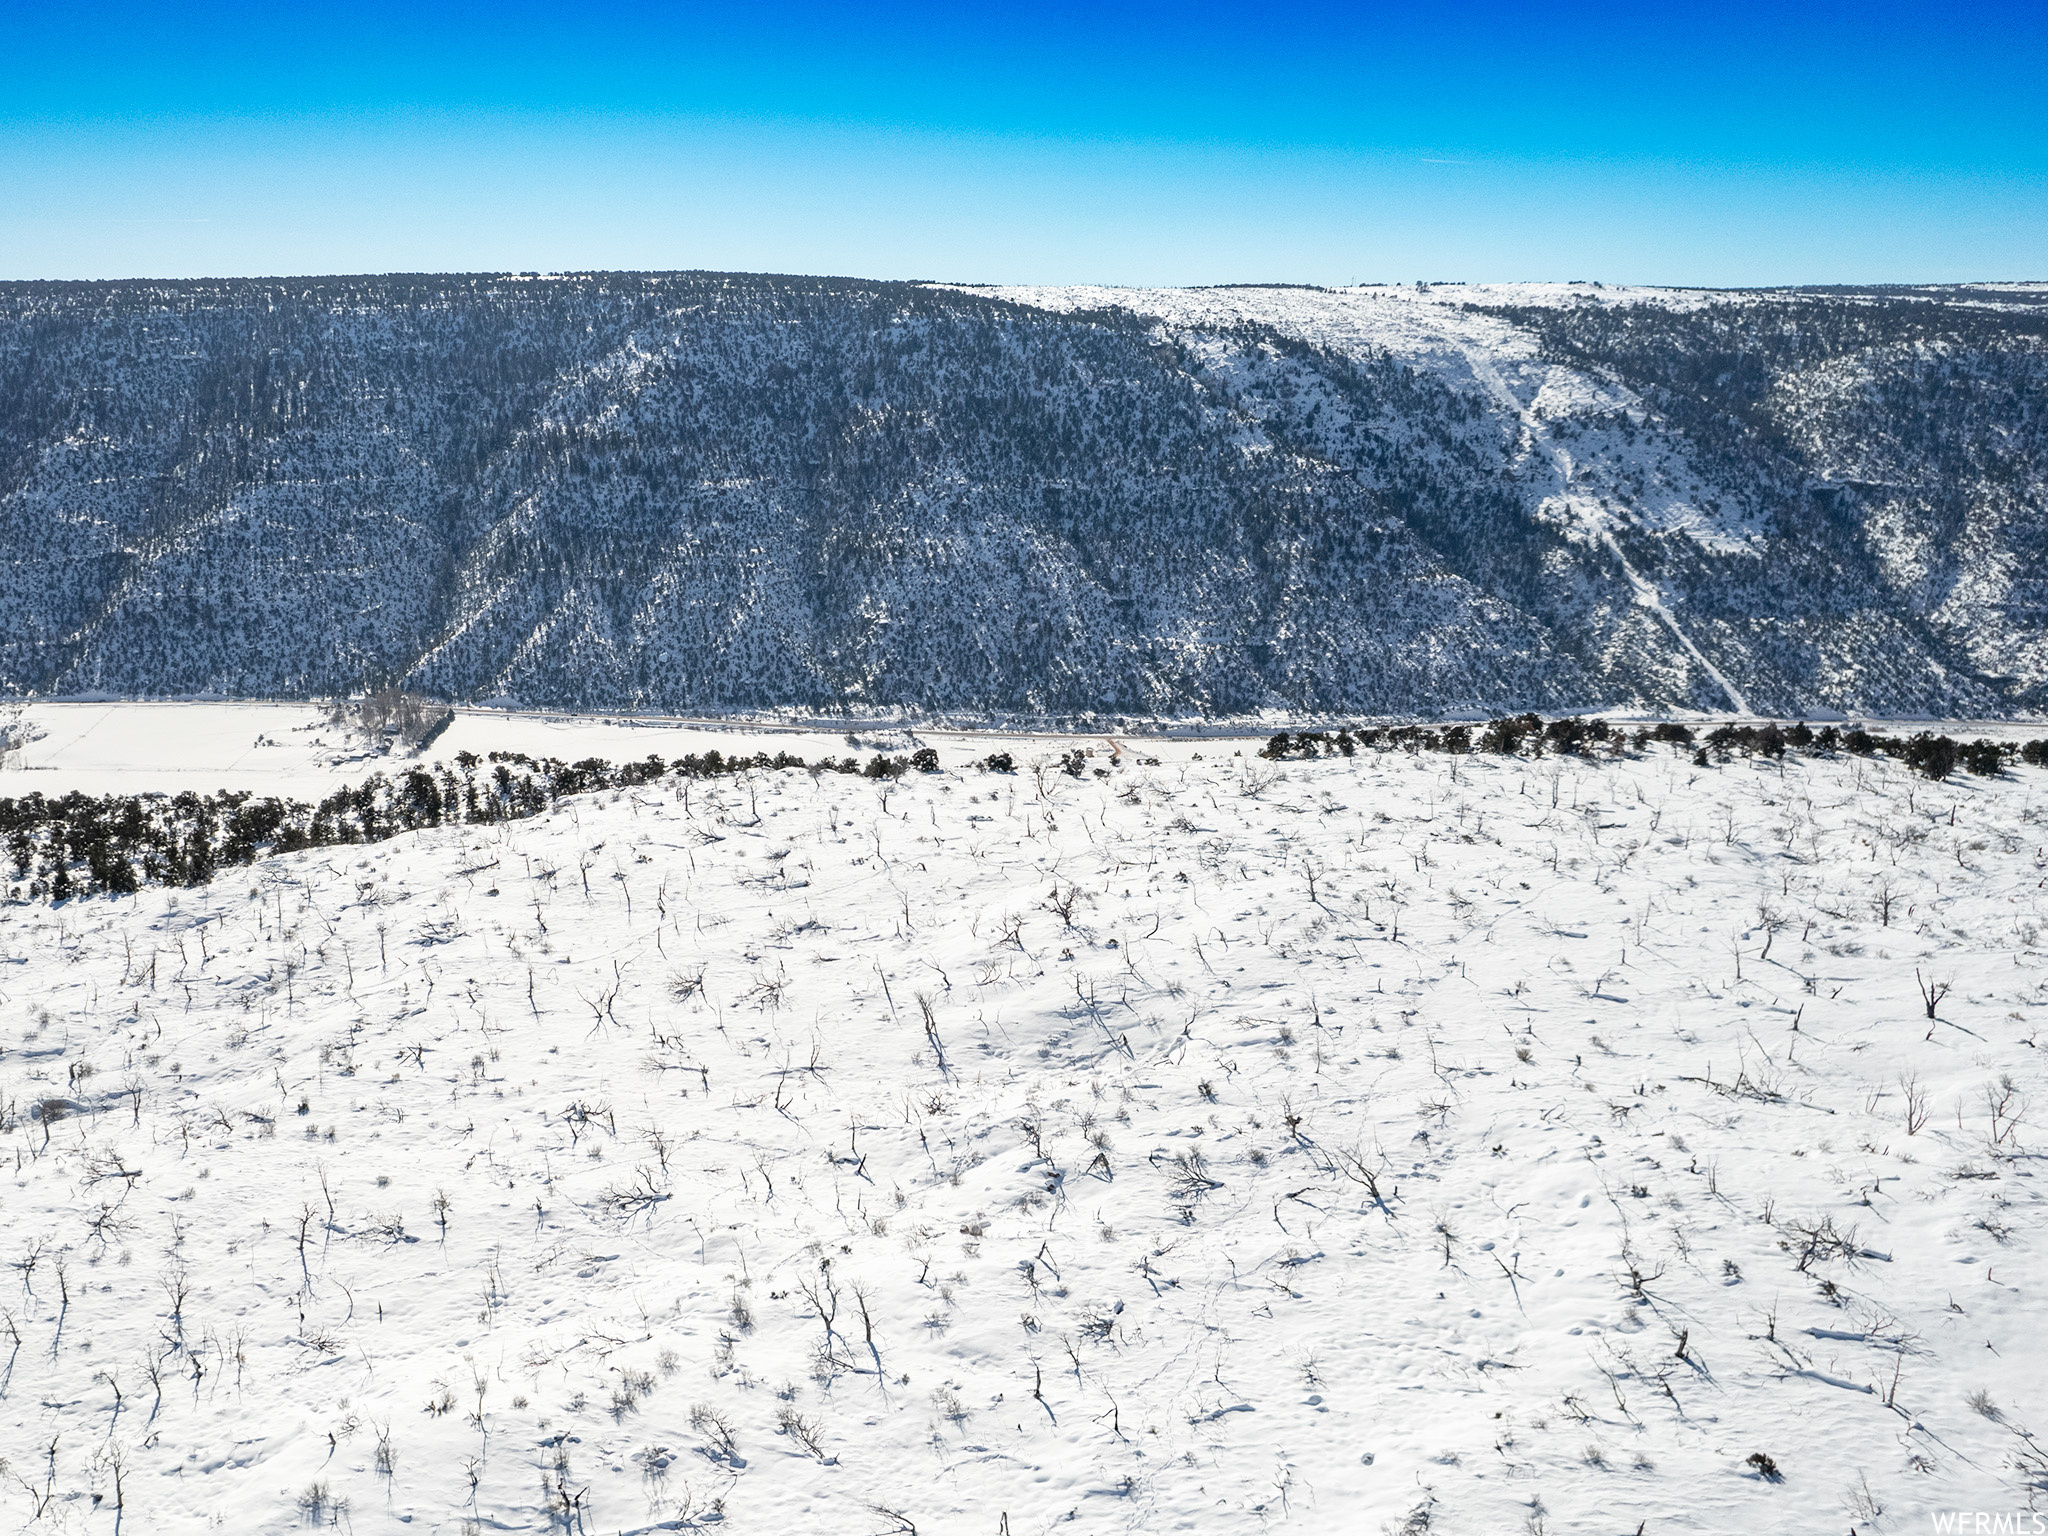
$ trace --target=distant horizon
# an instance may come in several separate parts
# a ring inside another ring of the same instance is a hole
[[[1769,283],[1636,282],[1610,279],[1464,278],[1363,279],[1352,282],[1321,282],[1281,278],[1206,282],[1154,283],[1080,279],[1050,280],[990,280],[953,277],[883,276],[848,272],[699,267],[606,267],[546,269],[504,267],[167,274],[141,273],[86,277],[0,277],[0,286],[83,284],[346,281],[404,278],[463,278],[557,280],[591,277],[721,276],[883,284],[895,283],[963,289],[1096,288],[1148,291],[1168,290],[1287,289],[1342,291],[1366,288],[1507,287],[1572,287],[1663,292],[1788,293],[1857,290],[2004,288],[2048,288],[2048,276]]]

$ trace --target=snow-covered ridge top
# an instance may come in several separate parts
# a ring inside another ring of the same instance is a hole
[[[1906,284],[1839,287],[1697,288],[1579,282],[1426,282],[1333,286],[1286,284],[1232,284],[1170,288],[1116,285],[998,285],[936,284],[931,286],[994,296],[1056,310],[1121,306],[1147,312],[1172,302],[1163,296],[1246,296],[1254,306],[1289,295],[1321,295],[1457,307],[1462,305],[1545,308],[1640,305],[1683,311],[1710,306],[1864,297],[1873,301],[1909,296],[1957,303],[1994,304],[2002,300],[2024,309],[2048,301],[2048,282],[1988,281],[1964,284]]]

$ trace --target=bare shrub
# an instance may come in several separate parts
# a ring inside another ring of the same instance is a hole
[[[778,1411],[777,1421],[778,1429],[798,1445],[808,1454],[822,1461],[825,1457],[822,1445],[822,1426],[815,1420],[807,1419],[791,1404],[784,1404]]]
[[[738,1455],[735,1435],[729,1421],[710,1404],[700,1403],[691,1408],[689,1419],[690,1427],[709,1442],[719,1459],[734,1460]]]
[[[297,1505],[303,1524],[309,1527],[340,1526],[346,1518],[349,1507],[348,1498],[334,1495],[324,1481],[315,1481],[298,1498]]]

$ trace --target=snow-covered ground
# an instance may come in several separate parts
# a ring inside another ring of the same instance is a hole
[[[1926,783],[1885,762],[1811,759],[1702,768],[1664,750],[1616,761],[1381,755],[1271,765],[1234,743],[1107,743],[1024,745],[1014,777],[970,769],[964,743],[940,743],[947,771],[891,784],[790,770],[585,796],[538,820],[272,859],[198,889],[0,911],[1,1096],[15,1168],[0,1230],[0,1522],[28,1531],[774,1532],[1923,1531],[1936,1511],[2014,1510],[2048,1494],[2038,1143],[2047,775]],[[87,744],[124,717],[28,747],[68,770],[7,772],[0,793],[81,788]],[[675,755],[655,730],[534,724],[578,741],[519,751]],[[1053,766],[1068,746],[1093,748],[1080,779]]]
[[[723,723],[658,717],[460,709],[422,755],[402,742],[337,724],[323,706],[290,702],[38,702],[16,707],[18,748],[0,751],[0,797],[80,791],[93,794],[205,792],[227,789],[310,799],[422,760],[451,759],[464,750],[483,757],[496,750],[571,761],[594,756],[620,762],[718,750],[727,755],[788,751],[808,760],[851,752],[900,751],[914,739],[906,730],[878,724],[823,730],[796,724]],[[915,733],[915,741],[966,741],[964,733],[926,730]]]
[[[0,796],[209,792],[224,789],[310,799],[422,761],[451,760],[459,753],[515,752],[570,762],[596,755],[615,763],[717,750],[728,756],[788,752],[810,760],[934,745],[949,763],[999,750],[1037,754],[1066,739],[1050,734],[862,723],[825,728],[816,722],[731,721],[462,708],[424,751],[333,723],[326,707],[296,702],[39,701],[13,706],[0,723]],[[1256,750],[1276,728],[1323,725],[1325,721],[1274,717],[1264,721],[1225,720],[1146,727],[1144,736],[1074,738],[1085,748],[1125,739],[1176,764],[1203,750]],[[1908,734],[1931,727],[1961,739],[2024,740],[2044,734],[2041,720],[1941,721],[1864,719],[1871,730]],[[1728,717],[1685,716],[1699,725]]]

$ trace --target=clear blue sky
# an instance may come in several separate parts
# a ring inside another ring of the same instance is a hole
[[[2048,4],[1612,5],[905,4],[716,6],[596,4],[100,4],[0,4],[0,277],[696,267],[993,281],[1156,283],[1528,278],[1726,284],[2048,277]]]

